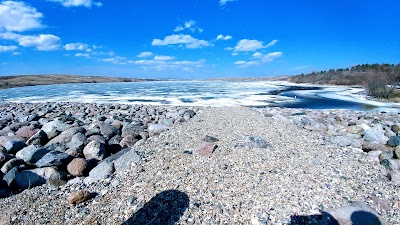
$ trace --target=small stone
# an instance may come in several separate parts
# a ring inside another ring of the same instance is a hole
[[[88,164],[86,160],[82,158],[74,158],[67,166],[67,170],[71,175],[76,176],[83,176],[86,170],[87,170]]]
[[[210,157],[214,151],[217,147],[218,146],[214,143],[207,142],[205,143],[204,143],[198,148],[196,152],[198,152],[196,153],[202,156],[209,157]]]
[[[242,147],[251,148],[266,148],[270,147],[270,144],[263,138],[259,136],[246,136],[241,142],[238,146]]]
[[[387,143],[387,145],[391,147],[395,147],[399,145],[400,145],[400,136],[393,136],[391,137],[390,137]]]
[[[217,138],[212,136],[206,135],[203,140],[207,142],[217,142],[220,140]]]
[[[89,192],[85,190],[81,190],[81,191],[72,192],[67,198],[68,203],[71,204],[78,204],[87,200],[90,198],[90,192]]]
[[[169,129],[170,127],[164,125],[158,124],[149,124],[148,129],[149,135],[151,136],[155,136],[153,135],[159,134],[164,131]]]

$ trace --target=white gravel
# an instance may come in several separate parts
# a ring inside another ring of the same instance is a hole
[[[137,148],[138,153],[144,157],[142,165],[124,173],[115,175],[99,183],[89,186],[82,184],[65,185],[55,189],[44,187],[37,187],[8,198],[0,199],[1,216],[0,224],[120,224],[128,219],[157,194],[166,190],[178,190],[185,193],[189,198],[189,207],[179,219],[178,224],[290,224],[295,216],[318,215],[321,211],[346,205],[354,201],[363,201],[373,208],[390,224],[398,224],[400,217],[399,187],[387,180],[381,171],[381,166],[368,160],[367,154],[348,148],[341,147],[325,142],[321,134],[302,129],[271,117],[265,117],[255,109],[238,107],[202,108],[194,118],[187,122],[177,125],[172,129],[147,140],[145,144]],[[76,206],[68,205],[66,198],[73,190],[85,190],[98,193],[97,197]],[[218,138],[217,148],[211,157],[198,156],[195,152],[206,135]],[[268,141],[271,147],[264,149],[248,149],[237,144],[247,135],[257,135]],[[317,217],[311,217],[310,223],[318,224]]]

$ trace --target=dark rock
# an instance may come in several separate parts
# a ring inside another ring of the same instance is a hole
[[[3,179],[7,184],[10,188],[12,186],[15,180],[15,177],[18,172],[18,168],[16,167],[12,168],[9,172],[8,170],[8,173],[4,175]]]
[[[25,189],[45,184],[47,179],[63,179],[66,177],[67,173],[63,170],[57,168],[51,167],[45,167],[43,168],[38,168],[29,170],[25,170],[16,174],[15,181],[17,186],[22,189]]]
[[[48,142],[48,138],[46,133],[44,131],[40,130],[36,133],[31,137],[30,137],[26,143],[28,145],[32,145],[30,144],[37,145],[41,145],[41,146]]]
[[[109,124],[105,123],[101,125],[100,126],[100,132],[102,135],[108,139],[109,139],[114,136],[120,133],[119,129],[118,129],[115,127]]]
[[[384,169],[390,170],[388,171],[395,170],[396,170],[400,168],[400,162],[398,160],[392,159],[384,159],[380,161],[380,164],[386,168]]]
[[[206,135],[203,140],[207,142],[217,142],[220,140],[217,138],[212,136]]]
[[[5,163],[13,158],[14,158],[14,156],[6,153],[0,152],[0,169]]]
[[[26,163],[29,164],[34,164],[39,160],[46,154],[50,151],[49,150],[45,148],[38,148],[35,146],[33,144],[22,149],[16,153],[16,158],[21,159]]]
[[[393,136],[391,137],[390,137],[387,143],[387,145],[391,147],[395,147],[399,145],[400,145],[400,136]]]
[[[71,175],[76,176],[84,176],[88,168],[88,164],[86,160],[82,158],[74,158],[67,166],[67,170]]]
[[[83,153],[86,159],[91,159],[102,160],[106,157],[107,153],[106,152],[105,146],[104,144],[94,140],[85,146]]]
[[[1,167],[0,171],[4,173],[5,174],[6,174],[13,168],[24,164],[24,161],[19,159],[14,158],[8,161]]]
[[[0,145],[4,147],[7,153],[14,154],[18,151],[25,147],[25,139],[21,138],[23,137],[15,136],[1,136],[0,139]]]
[[[45,155],[39,160],[36,162],[36,166],[40,168],[43,167],[49,167],[53,166],[60,167],[65,167],[73,158],[73,157],[63,152],[55,151],[51,151]]]
[[[399,134],[400,130],[400,126],[396,124],[397,125],[393,125],[392,124],[391,129],[394,133]]]

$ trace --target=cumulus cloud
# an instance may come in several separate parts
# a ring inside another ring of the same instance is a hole
[[[43,17],[43,14],[39,12],[34,8],[25,4],[24,2],[10,1],[4,1],[0,3],[0,30],[2,28],[8,31],[15,32],[21,32],[34,29],[40,28],[44,27],[43,26],[40,19]]]
[[[140,58],[149,57],[153,55],[153,53],[151,52],[142,52],[136,56]]]
[[[193,20],[189,20],[191,21],[187,21],[184,23],[185,24],[179,25],[172,31],[177,32],[182,31],[187,29],[191,31],[193,34],[195,31],[199,31],[197,32],[202,33],[203,31],[203,29],[197,26],[195,26],[197,22]]]
[[[225,5],[229,2],[238,1],[236,0],[219,0],[219,2],[220,6],[224,6]]]
[[[18,46],[10,45],[12,46],[6,46],[0,45],[0,52],[12,52],[16,50],[17,48],[18,50]]]
[[[119,64],[121,65],[126,64],[128,63],[128,59],[125,57],[116,56],[114,57],[103,59],[102,60],[102,61],[107,62],[114,64]]]
[[[221,34],[219,34],[216,39],[219,40],[228,40],[232,39],[232,36],[228,35],[225,36]]]
[[[70,43],[63,46],[65,50],[69,51],[74,50],[88,50],[89,48],[90,47],[86,44],[77,42],[78,43]]]
[[[23,46],[24,47],[34,47],[38,50],[46,51],[57,50],[60,48],[61,42],[60,38],[56,36],[49,34],[39,34],[41,35],[33,36],[22,36],[18,39],[19,45]]]
[[[238,52],[239,51],[255,51],[263,48],[267,48],[272,46],[276,44],[278,41],[279,40],[274,40],[269,43],[266,45],[261,41],[255,40],[244,39],[240,40],[234,48],[234,51]]]
[[[169,56],[164,56],[160,55],[159,57],[158,55],[154,57],[154,60],[160,61],[164,61],[171,60],[175,57]]]
[[[262,53],[258,52],[257,52],[252,55],[253,59],[254,60],[248,61],[237,61],[233,64],[240,66],[238,67],[244,67],[261,64],[274,61],[275,59],[283,56],[283,53],[281,52],[273,52],[263,55]]]
[[[152,44],[154,46],[161,46],[170,45],[183,44],[188,48],[199,48],[211,46],[211,44],[205,40],[201,40],[194,38],[191,35],[178,34],[174,35],[166,36],[163,40],[159,39],[153,39]]]
[[[103,5],[101,2],[95,2],[91,0],[47,0],[47,1],[60,3],[61,4],[65,7],[77,7],[81,6],[88,7],[88,8],[93,6],[97,6],[99,7]]]

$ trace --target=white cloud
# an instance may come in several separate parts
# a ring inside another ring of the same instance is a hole
[[[21,55],[21,53],[19,52],[14,52],[11,54],[16,56],[17,55]]]
[[[238,1],[236,0],[220,0],[219,2],[220,6],[224,6],[225,5],[229,2]]]
[[[52,2],[56,2],[60,3],[65,7],[76,7],[80,6],[89,7],[87,8],[94,6],[92,5],[97,6],[99,7],[103,5],[101,2],[95,2],[91,0],[46,0]]]
[[[101,59],[103,60],[101,61],[108,62],[115,64],[126,64],[128,63],[128,59],[126,57],[122,57],[116,56],[111,58]]]
[[[227,47],[225,48],[224,49],[224,50],[228,50],[229,51],[234,49],[231,47]]]
[[[191,35],[177,34],[175,35],[166,36],[163,40],[159,39],[153,39],[152,44],[154,46],[174,45],[177,44],[184,44],[188,48],[200,48],[205,47],[212,46],[210,43],[204,40],[200,40],[192,37]]]
[[[167,56],[156,56],[155,55],[154,60],[160,61],[164,61],[171,60],[175,57]]]
[[[12,52],[16,50],[17,48],[18,50],[18,46],[10,45],[12,46],[6,46],[0,45],[0,52]]]
[[[142,52],[136,56],[140,58],[149,57],[153,55],[153,53],[151,52]]]
[[[238,67],[245,67],[249,66],[262,64],[267,62],[271,62],[275,60],[275,59],[283,56],[283,53],[281,52],[272,52],[265,55],[259,52],[257,52],[252,55],[253,56],[253,60],[251,61],[237,61],[233,64],[240,66]]]
[[[34,29],[41,28],[43,27],[40,20],[43,16],[43,14],[39,12],[34,8],[25,4],[24,2],[10,1],[4,1],[0,3],[0,30],[4,29],[8,31],[15,32],[21,32]]]
[[[38,50],[46,51],[57,50],[60,48],[61,42],[59,37],[49,34],[39,34],[41,35],[33,36],[22,36],[18,39],[19,45],[23,46],[24,47],[34,47]]]
[[[69,51],[74,50],[88,50],[89,48],[90,47],[86,44],[77,42],[78,43],[70,43],[63,46],[65,50]]]
[[[197,22],[193,20],[189,20],[191,21],[186,21],[184,24],[180,25],[179,25],[172,31],[177,32],[182,31],[187,29],[191,31],[193,34],[195,31],[199,31],[197,32],[202,33],[204,30],[201,28],[197,26],[195,26]]]
[[[76,53],[75,56],[78,57],[90,58],[90,55],[87,53]]]
[[[219,34],[216,39],[219,40],[228,40],[232,39],[232,36],[228,35],[225,36],[221,34]]]
[[[234,48],[234,51],[256,51],[256,50],[264,48],[263,43],[262,41],[255,40],[243,39],[241,40],[240,40]]]
[[[233,52],[232,55],[233,56],[237,56],[239,54],[237,52]]]
[[[279,40],[273,40],[265,46],[267,48],[275,45],[278,41]]]
[[[240,40],[234,48],[234,51],[255,51],[259,49],[266,48],[270,47],[274,45],[278,42],[278,40],[274,40],[269,43],[266,45],[261,41],[255,40],[244,39]]]

